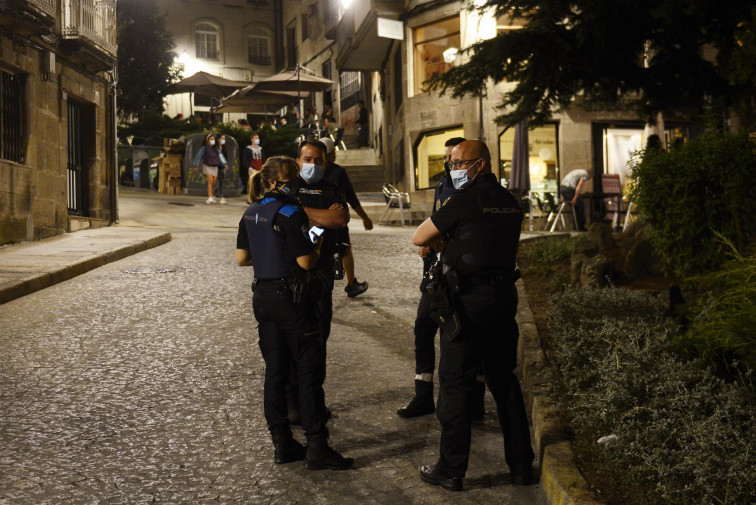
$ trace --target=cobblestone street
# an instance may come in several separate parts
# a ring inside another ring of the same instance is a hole
[[[335,414],[329,425],[334,448],[356,459],[354,471],[307,471],[301,462],[274,466],[273,449],[263,416],[262,399],[264,369],[251,308],[252,268],[239,268],[234,261],[236,226],[246,204],[234,197],[228,206],[205,206],[198,197],[161,197],[135,192],[121,195],[121,226],[157,227],[172,232],[173,241],[0,306],[0,505],[27,504],[243,503],[248,504],[542,504],[540,487],[511,487],[492,397],[487,393],[485,422],[473,426],[473,449],[464,492],[455,494],[423,483],[417,474],[420,465],[436,462],[440,429],[435,416],[404,421],[394,411],[411,398],[414,372],[413,332],[421,264],[410,239],[415,227],[380,227],[366,233],[357,218],[350,226],[358,279],[370,281],[366,294],[349,300],[339,280],[334,291],[334,322],[330,339],[326,401]],[[295,437],[304,443],[303,431],[295,427]]]

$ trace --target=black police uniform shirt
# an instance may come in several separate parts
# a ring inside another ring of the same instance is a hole
[[[315,248],[309,236],[309,221],[305,211],[301,209],[287,216],[278,211],[273,223],[274,231],[287,241],[288,249],[294,258],[307,255],[313,252]],[[245,218],[253,207],[251,204],[247,209],[239,224],[237,238],[237,249],[243,249],[250,250],[249,238],[244,221]],[[266,194],[264,198],[275,197],[283,201],[299,207],[299,203],[295,200],[280,194],[271,192]]]
[[[297,191],[297,198],[302,206],[318,209],[329,209],[335,202],[345,206],[344,196],[340,188],[326,179],[322,179],[316,183],[312,184],[305,183],[300,178]],[[333,255],[337,250],[339,236],[336,229],[326,229],[322,236],[322,243],[320,253],[320,257],[315,268],[332,268]]]
[[[458,274],[471,277],[487,276],[499,271],[513,271],[516,263],[516,256],[522,221],[522,212],[518,204],[509,191],[502,187],[493,173],[479,175],[450,197],[446,203],[431,216],[431,221],[442,234],[449,237],[447,247],[444,253],[444,264],[455,268]]]

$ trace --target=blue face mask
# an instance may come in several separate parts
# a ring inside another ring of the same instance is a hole
[[[467,169],[450,170],[449,174],[453,185],[457,190],[461,189],[463,185],[469,181],[468,176],[469,170],[473,168],[477,163]],[[473,179],[477,176],[477,172],[473,178]]]
[[[309,184],[313,184],[319,182],[322,178],[324,174],[324,167],[313,163],[303,163],[302,168],[300,172],[300,176],[305,182]]]

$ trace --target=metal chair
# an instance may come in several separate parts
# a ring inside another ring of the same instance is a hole
[[[387,205],[383,215],[379,221],[379,224],[387,224],[392,209],[399,208],[401,219],[401,225],[404,226],[404,209],[407,208],[409,215],[409,224],[412,225],[412,218],[410,198],[408,192],[400,192],[392,184],[384,183],[382,189],[383,193],[387,203]]]
[[[347,150],[346,144],[344,143],[343,138],[344,132],[344,128],[338,128],[335,135],[329,135],[334,142],[336,150]]]
[[[550,232],[554,232],[561,221],[563,231],[568,231],[564,217],[565,214],[571,214],[575,230],[578,229],[576,216],[573,208],[570,202],[563,200],[557,205],[554,199],[554,195],[550,193],[545,194],[549,206],[552,210],[550,212],[546,223],[546,227]],[[549,223],[552,226],[549,228]]]

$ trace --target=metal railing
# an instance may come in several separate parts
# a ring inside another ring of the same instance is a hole
[[[62,33],[64,39],[73,39],[84,37],[97,45],[103,50],[115,56],[117,48],[116,35],[116,21],[115,0],[63,0],[63,24]],[[37,0],[41,2],[50,0]]]
[[[56,17],[56,0],[28,0],[28,2],[34,6],[38,10],[52,17]]]

